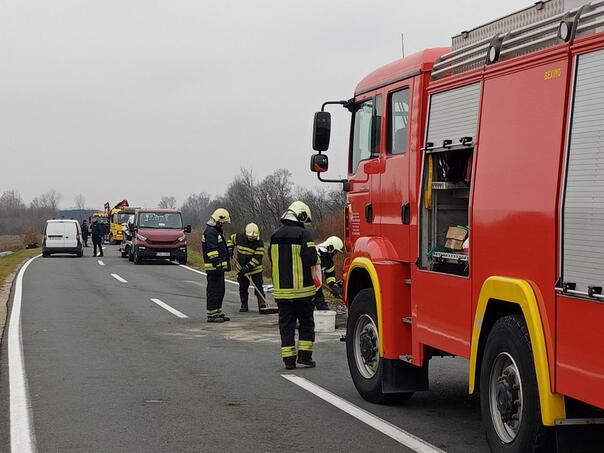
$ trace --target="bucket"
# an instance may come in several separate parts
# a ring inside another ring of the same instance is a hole
[[[314,312],[315,330],[317,332],[334,332],[335,330],[336,312],[331,310],[319,310]]]

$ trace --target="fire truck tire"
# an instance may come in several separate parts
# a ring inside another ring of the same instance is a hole
[[[349,313],[346,340],[347,359],[352,379],[355,386],[360,395],[366,400],[374,403],[385,404],[401,403],[411,398],[414,392],[394,393],[384,393],[382,386],[382,361],[379,354],[379,335],[374,290],[370,288],[360,291],[355,297],[350,308]]]
[[[485,427],[488,445],[493,453],[531,453],[555,451],[553,431],[541,423],[539,395],[530,339],[526,323],[521,315],[504,316],[496,322],[490,332],[485,346],[480,373],[480,393],[482,420]]]

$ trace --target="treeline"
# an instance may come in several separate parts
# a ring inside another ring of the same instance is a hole
[[[193,194],[187,197],[180,207],[184,221],[196,228],[203,228],[213,210],[219,207],[224,207],[231,213],[232,222],[229,231],[242,231],[247,223],[252,222],[257,223],[261,230],[261,234],[265,239],[279,226],[281,216],[292,201],[301,200],[308,204],[312,211],[313,223],[310,227],[318,238],[333,234],[343,235],[343,215],[346,204],[345,194],[339,186],[326,186],[318,188],[308,188],[297,186],[293,182],[291,173],[286,169],[279,169],[264,178],[258,178],[250,170],[242,169],[229,185],[224,194],[213,198],[204,192]],[[162,197],[161,205],[176,204],[174,197]]]
[[[28,231],[33,231],[38,232],[42,230],[46,220],[58,216],[58,205],[61,198],[60,194],[51,189],[47,192],[36,197],[28,204],[25,203],[19,192],[12,190],[3,191],[0,197],[0,234],[9,235],[23,234]]]

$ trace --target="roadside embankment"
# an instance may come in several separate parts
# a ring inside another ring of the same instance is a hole
[[[5,323],[6,325],[7,307],[8,301],[12,284],[18,270],[25,261],[33,256],[41,253],[41,248],[34,249],[20,249],[9,255],[0,257],[0,341],[1,341]]]

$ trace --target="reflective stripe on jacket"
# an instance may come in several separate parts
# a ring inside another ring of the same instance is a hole
[[[282,220],[283,224],[271,237],[269,257],[272,263],[272,274],[275,299],[297,299],[315,296],[316,290],[312,274],[312,267],[318,264],[318,257],[314,242],[311,235],[301,223],[288,220]]]
[[[230,241],[234,249],[237,253],[237,263],[240,268],[244,269],[246,274],[251,275],[263,272],[263,266],[264,246],[263,241],[259,239],[252,241],[250,241],[245,233],[231,234]]]
[[[230,257],[228,245],[223,233],[222,228],[216,225],[208,223],[202,237],[202,251],[204,262],[204,268],[207,270],[214,270],[219,269],[226,270],[230,270]]]
[[[328,285],[336,282],[335,265],[333,259],[333,254],[322,250],[318,249],[320,260],[321,268],[324,274],[324,282]]]

